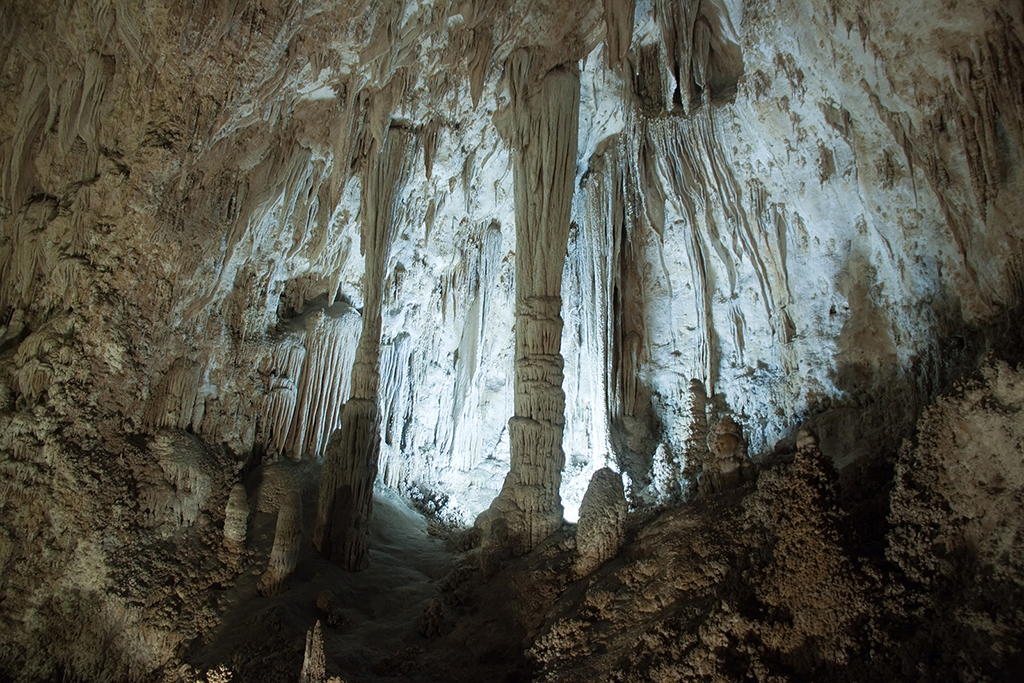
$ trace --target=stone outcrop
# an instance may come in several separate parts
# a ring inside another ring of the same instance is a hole
[[[608,468],[602,468],[594,473],[582,502],[576,536],[577,557],[574,567],[576,576],[587,576],[602,564],[617,555],[625,539],[625,530],[627,507],[621,475]]]
[[[559,494],[564,457],[562,442],[564,422],[563,360],[560,351],[562,327],[561,286],[575,167],[580,89],[579,75],[569,66],[559,66],[537,78],[530,51],[514,52],[505,67],[512,98],[505,123],[514,151],[514,176],[516,219],[516,302],[514,415],[509,422],[511,464],[500,495],[476,522],[483,529],[485,554],[496,552],[496,546],[506,546],[514,555],[529,551],[561,525],[563,510]]]

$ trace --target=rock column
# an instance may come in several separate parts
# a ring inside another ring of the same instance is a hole
[[[331,437],[326,450],[324,467],[321,477],[314,542],[317,549],[343,568],[353,571],[364,569],[368,565],[369,521],[372,511],[373,486],[378,467],[379,439],[377,402],[379,378],[378,368],[384,280],[389,251],[394,236],[396,202],[409,175],[414,154],[414,134],[406,128],[391,126],[379,153],[371,154],[363,190],[361,211],[363,215],[361,245],[365,260],[363,326],[353,366],[350,398],[343,410],[340,427]]]
[[[477,522],[483,531],[485,556],[498,550],[521,554],[529,551],[561,525],[563,511],[559,493],[564,457],[562,442],[564,422],[563,361],[560,350],[562,328],[561,309],[561,280],[567,244],[575,173],[580,87],[578,71],[562,65],[546,73],[538,82],[530,78],[530,54],[520,51],[511,56],[508,67],[512,97],[508,130],[514,150],[514,179],[516,230],[516,345],[514,391],[514,415],[509,422],[511,465],[500,494]]]
[[[624,542],[627,507],[621,475],[608,468],[602,468],[594,473],[581,504],[579,522],[577,528],[577,557],[574,568],[576,575],[580,577],[587,576],[605,562],[618,554]]]
[[[296,566],[302,538],[302,515],[301,498],[298,491],[293,491],[283,502],[278,512],[274,540],[267,568],[257,586],[259,593],[265,596],[279,595],[284,589],[287,581]]]
[[[244,548],[246,538],[249,509],[246,490],[243,484],[237,482],[231,489],[226,507],[223,531],[223,545],[235,554],[240,553]]]

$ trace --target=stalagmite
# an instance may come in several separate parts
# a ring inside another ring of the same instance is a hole
[[[320,486],[316,523],[313,541],[318,550],[343,567],[352,571],[364,569],[368,562],[368,524],[372,509],[373,486],[378,467],[379,441],[378,399],[381,310],[386,267],[395,229],[395,211],[400,192],[410,173],[415,142],[413,131],[393,125],[388,131],[380,152],[371,156],[362,195],[362,248],[365,256],[363,326],[352,372],[351,397],[343,409],[340,428],[333,433],[328,443]]]
[[[278,512],[275,535],[267,569],[261,577],[258,586],[259,592],[265,596],[277,595],[284,590],[285,583],[296,567],[302,534],[301,497],[295,492],[286,499]]]
[[[602,468],[594,473],[581,505],[576,539],[578,556],[575,565],[575,571],[578,576],[587,576],[602,564],[618,554],[624,541],[627,508],[621,476],[609,468]]]
[[[247,494],[244,484],[236,483],[230,492],[225,512],[224,531],[224,546],[233,552],[238,552],[242,550],[246,540],[248,516],[250,512],[247,499]]]
[[[747,456],[747,445],[743,438],[741,427],[730,416],[724,416],[708,438],[708,444],[710,455],[705,462],[698,489],[699,495],[704,496],[731,488],[750,480],[753,474],[753,468]]]
[[[324,683],[326,679],[325,664],[321,624],[318,619],[313,629],[307,632],[304,659],[300,677],[300,683]]]
[[[561,316],[561,279],[567,243],[575,167],[580,90],[578,72],[564,65],[547,72],[534,86],[531,82],[531,54],[520,50],[512,55],[507,66],[512,97],[506,131],[513,143],[516,228],[516,299],[514,415],[509,422],[512,463],[500,494],[476,522],[484,532],[484,558],[506,551],[519,554],[529,551],[561,525],[563,511],[559,493],[564,457],[562,442],[564,419],[563,364],[560,349],[563,322]]]
[[[674,456],[667,444],[661,442],[656,449],[652,465],[653,487],[658,504],[670,504],[680,499],[680,467],[678,459]]]

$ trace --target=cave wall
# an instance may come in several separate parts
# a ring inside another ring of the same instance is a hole
[[[593,472],[609,464],[629,475],[628,497],[689,491],[704,454],[708,422],[731,412],[758,455],[810,419],[826,454],[843,462],[892,443],[891,431],[912,427],[922,402],[979,349],[962,341],[1019,298],[1024,134],[1024,21],[1021,2],[830,3],[812,0],[591,3],[242,2],[236,3],[18,2],[0,7],[0,459],[5,469],[1,579],[30,598],[10,615],[49,602],[41,577],[55,577],[84,601],[125,569],[99,524],[70,514],[81,497],[109,485],[94,514],[112,528],[218,525],[232,485],[254,466],[278,457],[321,459],[349,396],[364,307],[361,200],[371,159],[394,123],[415,132],[412,170],[395,203],[393,242],[384,268],[379,359],[380,481],[432,502],[447,518],[467,522],[493,500],[509,467],[508,419],[513,413],[516,231],[512,151],[494,118],[513,98],[505,64],[517,48],[531,47],[542,72],[570,63],[580,71],[580,122],[562,307],[566,402],[562,501],[572,518]],[[129,592],[114,625],[145,618]],[[148,634],[154,662],[175,646]],[[25,558],[45,571],[9,574]],[[157,491],[140,503],[139,486]],[[74,610],[61,602],[55,620]]]
[[[645,486],[658,442],[680,463],[693,436],[694,379],[713,400],[709,410],[740,415],[755,453],[767,451],[800,420],[815,417],[826,448],[851,443],[847,416],[875,407],[884,415],[940,382],[936,340],[994,316],[1018,291],[1021,144],[1020,3],[844,7],[810,3],[667,3],[546,5],[531,8],[388,3],[382,6],[254,3],[133,6],[125,3],[10,4],[4,9],[2,283],[7,401],[19,408],[43,405],[72,421],[116,419],[129,434],[179,427],[237,451],[321,458],[347,397],[363,298],[360,199],[367,158],[395,120],[416,130],[414,172],[398,203],[397,234],[386,268],[381,344],[381,480],[450,496],[450,514],[466,520],[490,502],[508,465],[507,419],[511,414],[515,227],[510,150],[491,118],[510,101],[504,63],[516,47],[533,45],[550,65],[580,61],[581,103],[573,225],[566,262],[563,355],[567,359],[566,474],[563,495],[575,510],[591,473],[610,461]]]

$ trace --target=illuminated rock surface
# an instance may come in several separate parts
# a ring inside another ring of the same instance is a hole
[[[302,670],[306,636],[320,618],[325,671],[316,654],[305,675],[350,680],[897,680],[1012,680],[1024,655],[1018,497],[1022,488],[1019,429],[1024,163],[1024,10],[1018,0],[825,3],[821,0],[640,0],[453,2],[14,0],[0,4],[0,628],[0,678],[108,680],[295,680]],[[592,476],[606,467],[622,477],[628,508],[622,550],[577,582],[575,522]],[[427,514],[440,543],[395,495]]]

